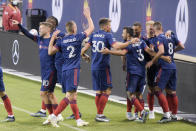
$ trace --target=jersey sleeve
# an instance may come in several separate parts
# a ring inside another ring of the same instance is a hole
[[[178,39],[176,35],[174,34],[172,34],[172,39],[173,39],[175,43],[174,43],[176,46],[181,43]]]
[[[93,34],[91,34],[88,41],[89,44],[92,45]]]
[[[60,38],[56,40],[56,44],[53,46],[60,51],[61,51],[61,42],[62,40]]]
[[[157,47],[159,47],[159,46],[164,44],[164,39],[161,37],[159,37],[156,44],[157,44]]]
[[[117,41],[116,40],[110,32],[108,35],[107,33],[106,39],[107,37],[107,42],[108,42],[111,47],[112,45],[113,44]]]
[[[127,52],[131,52],[132,48],[131,44],[130,46],[129,44],[127,47],[122,50],[126,50]]]
[[[143,41],[142,44],[142,49],[144,49],[144,50],[148,47],[146,43],[146,42]]]
[[[33,35],[30,33],[29,32],[29,31],[24,28],[21,24],[18,24],[19,28],[24,35],[36,42],[38,42],[39,36],[35,35]]]
[[[80,32],[82,33],[77,34],[77,36],[76,36],[78,41],[82,42],[85,38],[86,39],[87,36],[85,32]]]

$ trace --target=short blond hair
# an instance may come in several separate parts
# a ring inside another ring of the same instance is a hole
[[[153,25],[155,22],[152,20],[146,22],[146,26],[151,25]]]

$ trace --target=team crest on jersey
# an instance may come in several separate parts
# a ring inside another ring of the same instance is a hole
[[[160,44],[158,40],[157,43],[158,46]]]

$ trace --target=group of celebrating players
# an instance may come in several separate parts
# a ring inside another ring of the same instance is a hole
[[[42,100],[42,109],[36,113],[31,115],[39,117],[46,116],[46,108],[48,111],[49,115],[47,120],[42,123],[45,124],[51,124],[55,127],[59,127],[58,122],[63,120],[61,113],[70,103],[77,126],[87,126],[89,123],[81,119],[81,115],[77,105],[77,89],[79,81],[80,71],[80,61],[81,57],[86,61],[90,62],[90,57],[85,53],[91,46],[91,68],[93,88],[96,92],[95,102],[97,109],[97,113],[95,120],[99,122],[108,122],[110,121],[103,113],[105,107],[112,89],[112,79],[110,69],[110,54],[122,56],[123,66],[123,70],[127,72],[126,82],[127,102],[127,119],[145,123],[148,115],[151,120],[155,118],[153,109],[154,99],[154,94],[158,99],[158,101],[164,112],[163,116],[159,122],[162,123],[177,120],[178,99],[176,95],[176,68],[173,57],[174,52],[184,49],[184,46],[178,40],[172,31],[168,31],[167,33],[163,33],[161,22],[147,21],[146,26],[146,36],[142,38],[141,33],[142,28],[140,23],[136,23],[132,26],[123,28],[122,36],[125,42],[120,42],[116,41],[111,32],[111,21],[107,18],[100,18],[99,23],[100,30],[94,33],[94,24],[90,14],[90,8],[84,8],[84,15],[88,22],[88,28],[83,32],[77,34],[77,24],[73,21],[66,22],[66,35],[55,28],[58,26],[58,21],[54,16],[50,17],[44,22],[40,22],[39,35],[34,35],[30,33],[17,21],[13,19],[13,24],[18,25],[21,31],[28,37],[36,42],[39,46],[39,50],[41,69],[41,75],[42,83],[40,92]],[[2,69],[1,71],[0,94],[3,100],[8,113],[7,121],[15,121],[14,115],[13,115],[10,101],[5,93],[5,89],[3,85],[2,74]],[[65,97],[58,104],[56,96],[54,94],[54,90],[57,80],[62,86],[62,92],[65,93]],[[146,84],[146,69],[147,71],[147,83],[149,88],[147,100],[150,112],[144,110],[144,101],[142,97],[142,93]],[[89,35],[89,39],[82,49],[83,42]],[[133,104],[135,108],[135,114],[132,113],[132,108]],[[164,88],[166,92],[166,97],[163,93]]]

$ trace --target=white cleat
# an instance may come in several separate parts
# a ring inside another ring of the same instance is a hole
[[[149,111],[149,119],[155,119],[155,116],[154,111]]]
[[[52,123],[49,121],[50,114],[47,119],[43,122],[43,125],[48,125]]]
[[[79,127],[86,126],[90,123],[83,120],[79,119],[78,121],[77,119],[77,126]]]
[[[52,125],[54,127],[59,127],[59,125],[57,123],[57,117],[53,114],[51,116],[50,114],[48,121],[49,119],[49,123],[50,121]]]
[[[136,119],[135,115],[134,117],[133,114],[131,112],[127,112],[126,116],[128,120],[132,121]]]
[[[57,117],[57,122],[64,121],[64,119],[62,115],[60,113]]]

